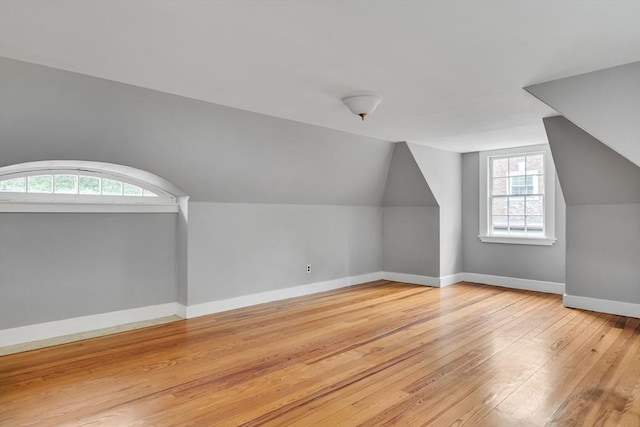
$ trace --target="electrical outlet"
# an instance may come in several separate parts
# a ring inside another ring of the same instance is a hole
[[[309,263],[306,267],[306,273],[309,274],[311,273],[311,266]]]

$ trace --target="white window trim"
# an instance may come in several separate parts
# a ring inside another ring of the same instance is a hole
[[[138,178],[123,174],[86,167],[82,165],[76,166],[72,164],[67,165],[63,162],[49,162],[57,164],[51,166],[25,167],[15,166],[0,168],[0,179],[10,179],[33,175],[72,174],[78,174],[113,179],[138,186],[143,189],[156,193],[159,197],[137,196],[120,196],[50,193],[0,192],[0,213],[175,213],[179,212],[179,205],[176,197],[163,189]]]
[[[494,243],[551,246],[557,241],[555,233],[555,178],[556,174],[550,149],[548,144],[520,147],[499,150],[483,151],[479,153],[479,233],[478,238],[485,243]],[[490,233],[488,209],[489,161],[491,157],[510,156],[541,151],[544,155],[545,208],[544,223],[545,237],[492,235]]]

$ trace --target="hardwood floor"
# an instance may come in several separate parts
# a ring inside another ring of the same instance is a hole
[[[303,297],[7,356],[0,357],[0,426],[124,425],[235,426],[239,425],[296,426],[378,425],[583,426],[640,426],[640,320],[563,308],[560,296],[463,283],[440,289],[380,281],[374,283]]]

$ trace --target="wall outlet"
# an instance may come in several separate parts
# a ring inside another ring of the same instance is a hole
[[[306,267],[306,273],[309,274],[311,273],[311,266],[309,263]]]

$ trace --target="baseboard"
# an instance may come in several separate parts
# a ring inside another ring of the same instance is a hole
[[[192,305],[186,306],[186,318],[191,318],[245,307],[284,299],[308,295],[312,294],[341,288],[357,284],[381,280],[383,275],[380,271],[375,273],[365,274],[309,284],[242,296]]]
[[[387,280],[404,283],[438,287],[440,286],[440,279],[436,277],[402,273],[390,272],[382,272],[382,279]]]
[[[253,305],[268,302],[326,291],[382,279],[382,272],[371,273],[276,290],[255,294],[189,306],[176,302],[72,318],[7,329],[0,330],[0,347],[5,347],[87,332],[176,315],[183,318],[191,318]]]
[[[4,347],[52,338],[102,329],[175,315],[177,311],[177,303],[168,303],[85,316],[7,329],[0,330],[0,347]]]
[[[191,318],[278,300],[307,295],[382,279],[406,283],[439,287],[443,287],[462,281],[467,281],[535,291],[564,294],[564,284],[559,283],[468,273],[461,273],[440,277],[436,277],[390,272],[377,272],[342,278],[237,297],[187,306],[176,302],[105,313],[0,330],[0,347],[4,347],[68,335],[80,333],[175,315],[185,318]],[[572,305],[572,298],[579,298],[579,301],[592,299],[581,297],[565,296],[565,305],[574,307],[621,314],[638,317],[638,305],[606,301],[605,308],[601,309],[589,302],[584,302],[580,305]],[[606,308],[613,305],[615,308]]]
[[[444,287],[463,281],[463,273],[458,273],[446,276],[436,277],[402,273],[390,272],[382,272],[382,278],[385,280],[414,284],[436,287]]]
[[[567,307],[612,314],[631,317],[640,318],[640,304],[631,303],[609,300],[599,299],[587,297],[563,294],[563,305]]]
[[[471,273],[462,273],[463,280],[469,282],[493,285],[516,289],[535,291],[563,295],[565,292],[565,284],[563,283],[543,281],[490,275]]]
[[[464,273],[458,273],[454,274],[445,276],[441,276],[439,279],[440,281],[439,286],[442,287],[448,286],[465,280],[464,277]]]
[[[186,305],[180,303],[176,303],[176,315],[184,319],[185,318],[187,318],[187,306],[184,306]]]

